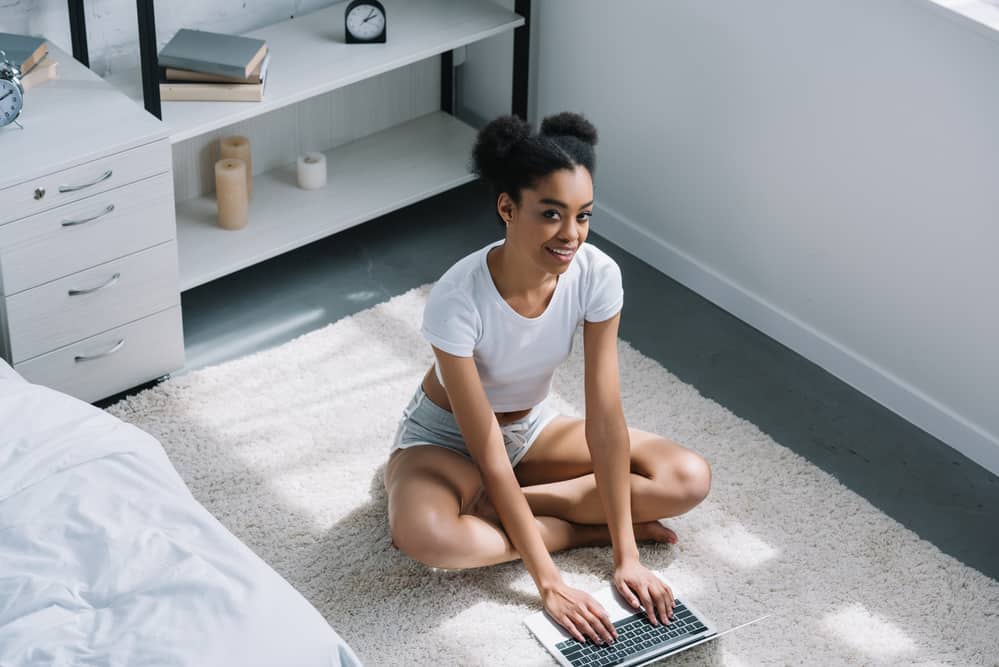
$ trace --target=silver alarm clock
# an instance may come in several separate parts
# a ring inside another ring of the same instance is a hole
[[[22,127],[17,121],[23,107],[23,87],[21,83],[21,73],[19,67],[7,59],[6,53],[0,48],[0,128],[12,123]]]

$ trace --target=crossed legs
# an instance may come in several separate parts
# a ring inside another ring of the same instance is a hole
[[[428,565],[446,569],[459,569],[489,565],[519,558],[486,498],[481,497],[482,481],[475,464],[442,447],[418,446],[394,452],[386,466],[385,481],[389,502],[389,520],[394,544],[409,556]],[[609,544],[609,535],[585,440],[583,420],[560,416],[547,425],[515,470],[547,548],[552,552],[580,546]],[[631,428],[632,510],[638,540],[669,542],[673,533],[659,524],[657,519],[680,515],[700,503],[710,489],[710,468],[701,456],[667,439]]]

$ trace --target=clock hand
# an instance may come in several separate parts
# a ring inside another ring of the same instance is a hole
[[[369,15],[365,18],[363,22],[366,22],[375,16],[375,13],[373,9],[371,9]]]
[[[1,101],[12,94],[13,91],[8,91],[8,93],[4,94],[1,98],[0,96],[0,101]]]

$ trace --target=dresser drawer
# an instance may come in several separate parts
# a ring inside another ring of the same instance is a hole
[[[0,225],[115,188],[162,173],[169,173],[171,169],[172,152],[169,140],[160,140],[129,150],[107,156],[0,190]]]
[[[5,299],[12,361],[16,363],[179,304],[176,242],[170,241],[147,250],[26,290]]]
[[[8,296],[35,286],[173,239],[176,234],[175,214],[171,173],[165,173],[0,227],[0,285]]]
[[[92,402],[149,381],[182,367],[184,362],[183,336],[180,307],[173,307],[164,311],[13,366],[16,370],[31,382],[48,386],[86,401]]]

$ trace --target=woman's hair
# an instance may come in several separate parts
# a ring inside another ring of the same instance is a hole
[[[513,115],[504,115],[493,120],[479,131],[472,155],[473,160],[472,171],[483,180],[490,184],[496,197],[504,191],[519,205],[522,188],[532,188],[539,180],[560,169],[572,170],[577,166],[586,167],[592,178],[595,168],[595,156],[594,147],[597,142],[597,129],[579,113],[563,112],[543,118],[539,134],[531,135],[529,122]]]

